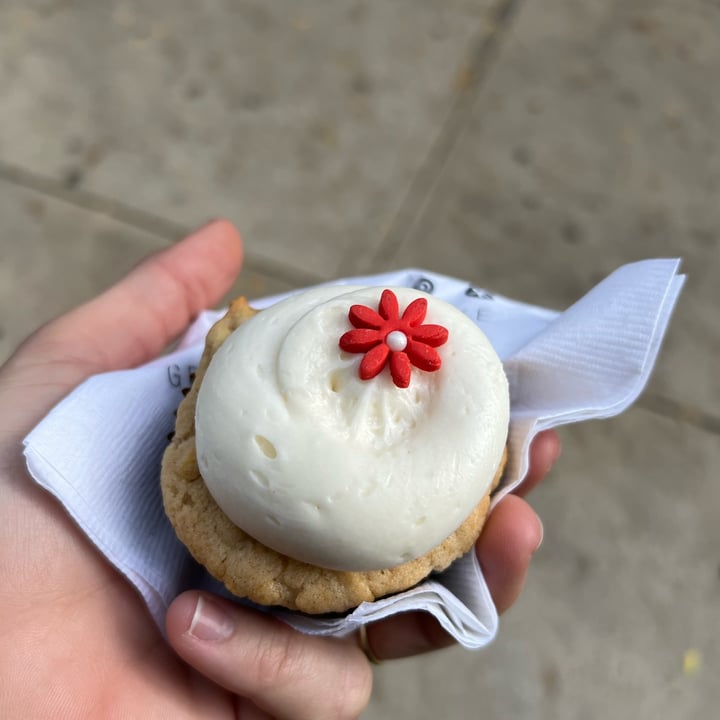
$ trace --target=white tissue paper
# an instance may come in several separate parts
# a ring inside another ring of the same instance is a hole
[[[160,460],[174,426],[174,413],[200,357],[206,332],[222,312],[206,312],[191,326],[176,351],[137,369],[102,374],[89,379],[58,405],[25,439],[25,455],[31,476],[58,499],[102,554],[137,588],[161,629],[169,603],[185,589],[200,588],[226,593],[192,558],[177,538],[163,511],[159,480]],[[645,260],[619,268],[563,313],[517,302],[476,288],[464,281],[417,269],[340,280],[335,283],[415,287],[454,304],[480,326],[503,360],[511,389],[511,418],[508,465],[503,484],[494,497],[494,504],[519,484],[528,470],[528,448],[535,433],[561,424],[616,415],[632,404],[647,382],[683,282],[678,259]],[[274,613],[304,633],[344,636],[362,625],[403,611],[420,610],[431,613],[458,642],[469,648],[479,648],[493,640],[499,620],[474,552],[470,552],[444,572],[407,591],[361,606],[343,617],[326,619],[281,610]],[[282,299],[280,295],[252,303],[260,309]]]

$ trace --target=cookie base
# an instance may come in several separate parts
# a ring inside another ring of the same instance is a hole
[[[390,569],[362,572],[351,572],[332,570],[300,562],[275,551],[259,542],[234,525],[215,502],[202,479],[196,459],[194,418],[198,391],[213,354],[236,328],[256,313],[242,297],[231,304],[226,315],[215,324],[208,334],[205,348],[192,387],[178,408],[175,434],[163,457],[161,483],[165,510],[179,538],[198,561],[232,593],[262,605],[277,605],[311,614],[320,614],[347,611],[365,601],[371,601],[412,587],[433,572],[440,572],[472,548],[480,533],[489,509],[491,493],[500,481],[506,460],[506,451],[489,491],[459,528],[440,544],[421,557]]]

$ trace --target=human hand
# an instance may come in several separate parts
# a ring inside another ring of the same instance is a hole
[[[55,501],[28,478],[22,454],[22,439],[63,396],[91,374],[138,365],[155,357],[203,309],[216,303],[228,289],[240,268],[242,251],[237,233],[227,222],[214,222],[177,245],[148,259],[118,284],[90,302],[44,326],[29,338],[0,370],[0,522],[0,638],[0,717],[37,717],[310,718],[357,718],[367,702],[371,686],[371,670],[355,639],[338,640],[303,636],[275,619],[196,591],[183,594],[171,605],[167,620],[168,647],[132,586],[103,559]],[[500,503],[489,519],[476,549],[493,596],[501,612],[513,602],[521,589],[530,558],[543,535],[538,518],[523,500],[512,495]],[[446,645],[452,642],[429,616],[409,613],[371,626],[367,634],[370,646],[379,658],[403,657]],[[524,487],[537,483],[549,469],[560,447],[555,434],[538,435],[531,456],[531,473]]]

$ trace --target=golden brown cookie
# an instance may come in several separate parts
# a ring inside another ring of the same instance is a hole
[[[234,594],[264,605],[277,605],[314,614],[345,611],[358,605],[412,587],[431,573],[444,570],[456,559],[470,550],[479,535],[489,508],[491,494],[486,495],[460,527],[443,542],[421,557],[393,568],[366,572],[347,572],[327,569],[301,562],[281,554],[258,542],[232,523],[212,498],[201,477],[196,459],[194,418],[198,391],[213,354],[237,327],[256,313],[242,297],[231,304],[226,315],[215,324],[208,334],[205,347],[192,388],[178,408],[175,434],[163,457],[161,481],[165,510],[179,537],[197,561],[203,565]],[[497,487],[504,468],[505,456],[490,489]]]

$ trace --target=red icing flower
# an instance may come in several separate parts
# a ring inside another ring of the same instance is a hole
[[[359,367],[359,375],[364,381],[377,376],[389,362],[391,375],[396,386],[404,388],[409,387],[411,376],[411,364],[424,371],[437,371],[441,366],[441,358],[434,348],[444,344],[448,338],[448,330],[442,326],[431,324],[423,325],[427,310],[427,299],[419,298],[411,302],[400,317],[397,297],[392,290],[384,289],[380,300],[378,312],[364,305],[353,305],[349,312],[349,320],[356,329],[347,332],[340,338],[339,345],[342,350],[352,353],[365,353]]]

